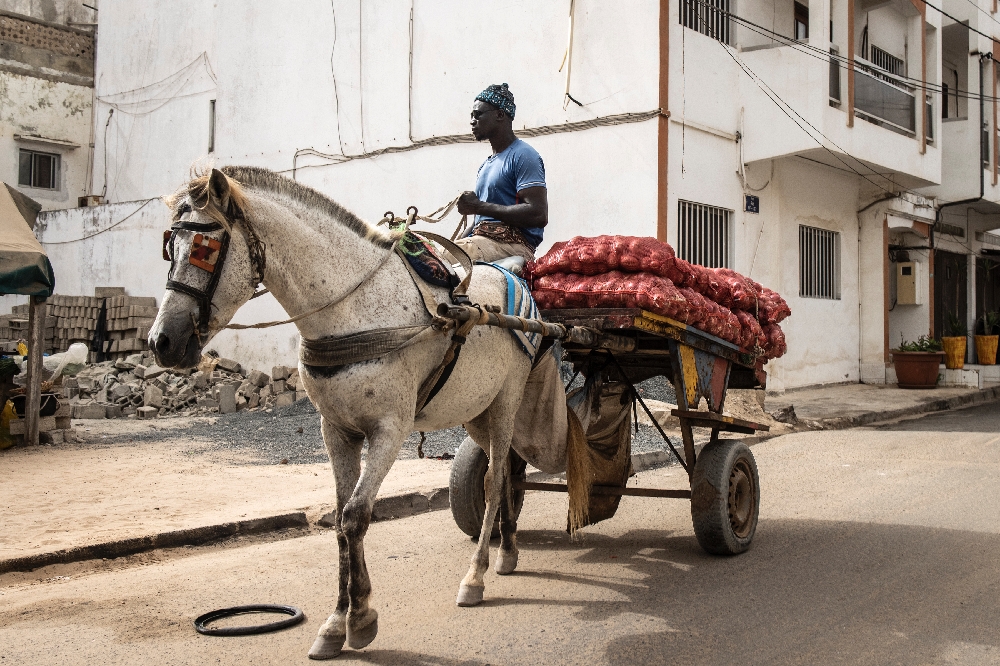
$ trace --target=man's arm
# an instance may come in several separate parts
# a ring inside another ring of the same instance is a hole
[[[519,203],[509,206],[480,201],[474,191],[463,192],[458,201],[458,212],[463,215],[470,214],[488,216],[512,227],[525,228],[545,227],[547,223],[547,190],[544,186],[526,188],[517,193]]]

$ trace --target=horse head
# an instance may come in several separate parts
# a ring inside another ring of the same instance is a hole
[[[150,332],[148,341],[159,365],[166,367],[187,368],[196,366],[207,343],[228,324],[239,308],[250,299],[264,276],[264,248],[245,216],[247,200],[238,182],[215,168],[209,173],[199,174],[165,201],[172,212],[172,225],[163,235],[163,257],[171,263],[162,304]]]

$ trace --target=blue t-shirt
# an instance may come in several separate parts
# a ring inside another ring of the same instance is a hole
[[[512,144],[499,153],[488,157],[481,166],[478,172],[475,193],[481,201],[508,206],[518,204],[517,193],[530,187],[546,187],[543,160],[536,150],[520,139],[516,139]],[[543,240],[543,227],[519,228],[533,247],[537,247]],[[492,217],[477,215],[473,229],[482,222],[500,222]]]

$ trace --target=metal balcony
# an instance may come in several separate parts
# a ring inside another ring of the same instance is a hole
[[[907,84],[900,78],[862,58],[855,58],[855,79],[854,104],[856,113],[890,129],[913,136],[916,131],[916,88]]]

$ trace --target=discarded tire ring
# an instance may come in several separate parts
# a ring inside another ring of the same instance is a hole
[[[303,621],[305,617],[302,611],[295,607],[282,605],[256,604],[215,610],[204,614],[194,620],[194,625],[197,632],[205,635],[218,636],[233,636],[256,635],[284,629],[295,625]],[[289,618],[261,625],[215,628],[211,628],[205,625],[221,619],[249,613],[269,613],[290,615]]]

